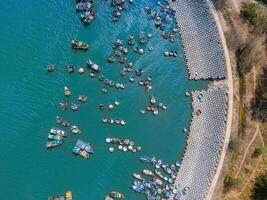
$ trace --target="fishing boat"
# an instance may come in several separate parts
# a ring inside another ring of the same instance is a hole
[[[86,159],[87,159],[89,158],[89,154],[85,151],[80,149],[79,147],[75,146],[73,149],[73,153],[76,154],[80,155],[81,156]]]
[[[72,111],[76,111],[79,107],[79,105],[74,103],[71,103],[71,107]]]
[[[75,146],[81,149],[81,150],[85,150],[87,153],[94,154],[94,150],[90,144],[83,141],[84,140],[79,139],[76,143]]]
[[[92,3],[88,2],[81,2],[77,4],[76,3],[76,7],[75,5],[77,11],[89,11],[90,9],[93,5]]]
[[[154,173],[151,171],[147,169],[144,169],[143,172],[143,174],[150,176],[154,176]]]
[[[108,56],[107,59],[108,62],[111,63],[115,62],[116,60],[114,56]]]
[[[71,92],[69,88],[65,86],[64,89],[64,95],[67,97],[71,95]]]
[[[133,177],[135,177],[135,178],[140,180],[145,181],[145,180],[140,174],[134,173],[133,172]]]
[[[55,70],[55,66],[50,64],[47,66],[47,71],[49,72],[53,72]]]
[[[142,181],[138,180],[134,180],[133,184],[131,188],[135,191],[141,193],[145,192],[146,186]]]
[[[165,180],[167,181],[168,179],[167,177],[167,180],[166,179],[159,170],[155,169],[155,174],[162,179]]]
[[[87,63],[87,67],[91,69],[92,71],[96,73],[100,72],[100,67],[91,60],[89,60],[91,59],[87,60],[86,65]]]
[[[151,159],[145,156],[143,156],[139,158],[141,159],[139,160],[146,162],[151,162]]]
[[[49,141],[46,143],[46,147],[48,148],[52,148],[60,145],[64,142],[61,140],[51,140],[53,141]]]
[[[83,95],[79,95],[78,100],[82,102],[86,102],[88,98],[87,96]]]
[[[80,41],[73,39],[75,40],[72,40],[71,44],[72,42],[72,48],[75,49],[87,50],[89,46],[87,43]]]
[[[72,200],[72,195],[71,191],[67,191],[66,194],[66,200]]]
[[[61,136],[66,137],[67,135],[68,134],[64,131],[60,129],[56,128],[51,128],[50,131],[51,134],[58,135],[63,135]]]
[[[86,25],[89,24],[95,19],[96,15],[96,11],[93,9],[88,10],[90,11],[86,11],[82,13],[81,13],[80,17],[81,15],[81,18],[82,22]]]
[[[80,134],[81,132],[81,131],[78,127],[74,125],[75,126],[71,126],[71,132],[74,134]]]
[[[74,65],[70,64],[68,64],[65,68],[67,69],[65,70],[69,73],[71,73],[75,72],[75,68]]]
[[[63,140],[63,139],[62,135],[57,135],[59,134],[55,135],[50,133],[48,135],[48,139],[53,140]]]
[[[124,199],[124,195],[122,193],[115,191],[113,191],[109,193],[109,196],[113,198],[120,199]]]

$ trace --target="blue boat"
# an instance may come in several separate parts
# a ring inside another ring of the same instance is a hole
[[[83,141],[84,140],[79,139],[76,143],[75,146],[81,149],[86,151],[88,153],[94,154],[94,150],[90,144]]]

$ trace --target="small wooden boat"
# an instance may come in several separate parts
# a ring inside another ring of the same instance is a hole
[[[66,194],[66,200],[72,200],[72,195],[71,191],[67,191]]]
[[[87,50],[89,47],[89,45],[87,43],[80,41],[74,39],[73,41],[72,39],[72,48],[75,49]]]

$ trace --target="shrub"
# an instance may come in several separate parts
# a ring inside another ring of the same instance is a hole
[[[258,147],[260,148],[255,148],[254,153],[253,151],[252,157],[258,157],[258,156],[266,153],[267,152],[267,148],[265,147]]]
[[[238,180],[232,176],[230,175],[226,175],[224,179],[224,190],[227,191],[228,191],[234,187],[238,184]]]

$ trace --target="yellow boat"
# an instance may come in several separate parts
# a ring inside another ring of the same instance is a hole
[[[71,191],[67,191],[66,194],[66,200],[72,200],[72,195]]]

